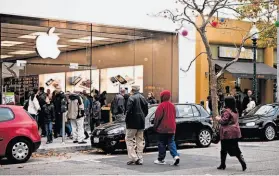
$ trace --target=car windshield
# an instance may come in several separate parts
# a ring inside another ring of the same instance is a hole
[[[274,105],[260,105],[262,106],[258,106],[252,110],[246,115],[251,116],[252,116],[256,115],[268,117],[269,116],[274,116],[278,109],[278,106]]]

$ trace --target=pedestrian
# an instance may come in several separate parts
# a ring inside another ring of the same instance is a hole
[[[221,163],[219,167],[217,169],[221,170],[225,170],[226,168],[226,157],[228,153],[231,156],[236,156],[241,164],[242,165],[242,169],[244,172],[247,168],[247,166],[245,162],[241,151],[239,147],[238,142],[241,137],[241,133],[238,121],[238,115],[236,107],[236,102],[234,97],[226,97],[225,100],[225,108],[222,112],[221,116],[217,116],[216,119],[219,123],[221,125],[220,128],[221,151],[220,153],[221,155]]]
[[[247,108],[244,110],[242,115],[244,116],[245,115],[251,111],[252,109],[256,107],[255,99],[252,95],[252,97],[249,97],[249,101],[251,101],[247,104]]]
[[[208,96],[207,98],[206,105],[206,109],[209,114],[212,115],[212,101],[211,96]]]
[[[248,108],[247,107],[247,106],[250,101],[250,96],[251,98],[253,94],[252,90],[248,90],[247,93],[247,94],[244,98],[242,104],[242,109],[243,111]]]
[[[84,113],[84,105],[81,97],[77,94],[71,94],[70,96],[69,94],[68,105],[68,111],[67,115],[71,122],[72,129],[73,133],[73,143],[84,144],[88,143],[85,141],[84,140],[84,118],[85,114]]]
[[[157,101],[153,93],[154,92],[149,92],[148,94],[147,101],[149,105],[157,104]]]
[[[44,137],[46,136],[46,132],[44,120],[44,113],[41,111],[39,111],[38,115],[39,127],[41,128],[42,132],[41,131],[41,136]],[[44,91],[44,87],[40,87],[39,90],[38,96],[37,97],[41,108],[42,107],[46,104],[46,102],[47,95]]]
[[[66,97],[63,91],[58,87],[55,91],[53,98],[53,103],[55,110],[55,125],[54,134],[54,138],[57,138],[62,136],[61,131],[62,133],[63,112],[64,114],[67,110],[67,104]]]
[[[27,110],[30,115],[35,119],[39,127],[38,116],[38,114],[41,109],[39,102],[37,98],[38,90],[39,89],[35,88],[34,87],[33,92],[32,91],[28,101],[28,107],[27,109],[29,110]]]
[[[129,98],[127,105],[127,113],[125,121],[126,121],[126,138],[125,136],[128,153],[130,160],[127,164],[127,165],[131,165],[135,164],[138,165],[142,165],[143,163],[143,155],[142,157],[144,146],[144,139],[145,119],[146,115],[147,117],[148,111],[148,104],[145,98],[139,93],[141,87],[137,86],[132,86],[132,93],[130,97]],[[135,147],[134,143],[135,145],[136,143],[136,149]]]
[[[91,129],[91,133],[93,133],[95,127],[98,127],[100,125],[101,117],[101,105],[99,101],[99,95],[94,95],[93,99],[92,110],[92,117],[90,121],[91,123],[90,125]]]
[[[153,162],[156,164],[166,164],[165,160],[166,154],[166,147],[167,145],[170,152],[170,153],[174,159],[174,161],[171,165],[178,165],[180,161],[179,154],[178,154],[176,145],[174,139],[175,139],[176,125],[176,111],[175,107],[170,101],[171,96],[171,92],[167,90],[161,92],[160,96],[161,98],[161,103],[158,107],[155,113],[154,125],[154,129],[158,134],[158,148],[159,152],[158,159]]]
[[[111,111],[113,119],[114,120],[120,120],[125,118],[124,114],[125,108],[124,106],[125,102],[124,98],[125,92],[126,91],[122,89],[119,94],[116,94],[116,95],[112,101],[111,106]]]
[[[46,99],[46,104],[43,105],[42,110],[42,114],[44,118],[43,120],[44,122],[46,132],[47,140],[46,144],[52,143],[53,142],[52,125],[53,120],[54,122],[55,114],[54,107],[52,103],[50,103],[50,101],[48,97]]]
[[[84,120],[84,131],[85,139],[86,141],[89,137],[89,135],[86,129],[86,127],[90,125],[89,121],[90,117],[89,118],[90,110],[89,112],[90,106],[90,102],[87,95],[86,90],[83,90],[83,94],[82,92],[81,96],[83,100],[84,108],[85,115]]]
[[[101,108],[102,107],[107,105],[107,92],[105,91],[103,92],[102,92],[100,96],[100,100],[99,100],[101,104]]]
[[[126,93],[124,96],[124,107],[125,111],[124,109],[124,114],[126,117],[127,105],[130,95]]]

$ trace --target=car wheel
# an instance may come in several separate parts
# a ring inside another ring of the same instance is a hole
[[[31,156],[32,152],[32,146],[30,142],[25,139],[18,139],[13,141],[8,145],[7,152],[7,156],[8,160],[14,163],[23,163],[27,161],[28,161]]]
[[[267,141],[271,141],[275,139],[276,133],[276,131],[273,125],[267,125],[264,129],[264,137]]]
[[[212,138],[211,131],[208,129],[202,129],[198,134],[197,138],[197,142],[196,143],[198,147],[206,147],[210,146]]]
[[[113,147],[103,147],[102,150],[107,154],[112,154],[116,149]]]

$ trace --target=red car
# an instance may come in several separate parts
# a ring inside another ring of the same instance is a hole
[[[0,158],[7,157],[11,161],[15,163],[22,163],[27,161],[31,157],[32,153],[36,151],[39,147],[41,143],[41,138],[39,134],[38,127],[36,121],[20,106],[4,105],[0,105]]]

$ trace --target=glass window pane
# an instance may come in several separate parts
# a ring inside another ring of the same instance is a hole
[[[196,106],[192,106],[193,114],[195,117],[200,116],[200,115],[199,111]]]
[[[6,121],[10,120],[14,118],[14,116],[11,110],[7,108],[0,108],[0,122]]]
[[[178,115],[179,113],[178,117],[192,117],[194,116],[193,111],[191,105],[177,105]]]

